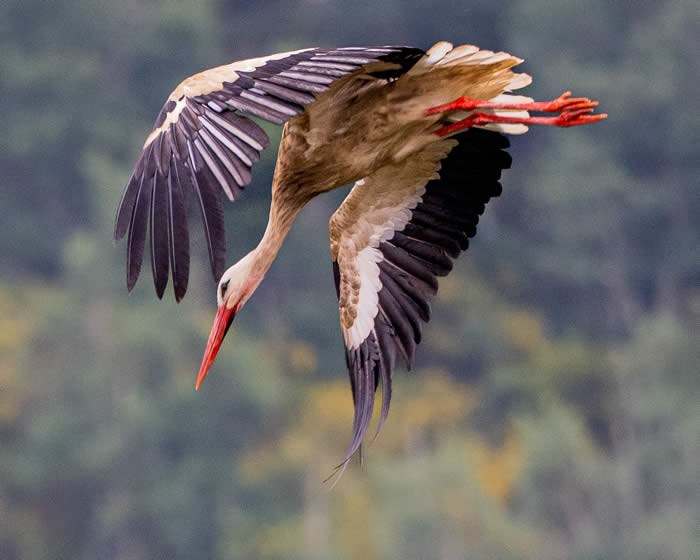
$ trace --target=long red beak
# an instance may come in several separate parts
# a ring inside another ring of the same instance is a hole
[[[217,354],[223,340],[234,319],[236,311],[235,308],[228,309],[225,304],[218,308],[217,312],[200,368],[195,387],[197,391],[206,376]]]

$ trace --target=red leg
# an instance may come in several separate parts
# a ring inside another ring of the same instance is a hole
[[[598,105],[598,101],[592,101],[588,98],[571,98],[571,92],[567,91],[555,100],[544,102],[515,103],[484,101],[466,97],[461,97],[450,103],[430,108],[425,112],[425,116],[454,111],[469,111],[479,109],[504,109],[536,111],[557,113],[574,110],[592,108]]]
[[[571,98],[571,92],[565,92],[555,100],[544,102],[514,103],[485,101],[462,97],[450,103],[430,108],[424,112],[426,116],[457,111],[476,111],[460,121],[444,126],[435,132],[440,136],[445,136],[473,126],[482,126],[489,123],[501,123],[535,125],[550,125],[564,127],[574,126],[598,121],[606,118],[607,114],[592,115],[594,108],[599,103],[586,98]],[[522,117],[499,115],[477,111],[479,109],[540,111],[560,114],[554,117],[532,116]]]
[[[482,126],[491,123],[526,124],[527,125],[550,125],[564,127],[574,126],[598,121],[606,118],[607,114],[590,115],[592,108],[567,110],[555,117],[550,117],[534,116],[521,118],[504,116],[478,112],[474,112],[463,120],[442,127],[434,133],[440,136],[446,136],[467,128],[475,126]]]

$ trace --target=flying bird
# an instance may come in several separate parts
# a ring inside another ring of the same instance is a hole
[[[376,389],[383,387],[378,433],[386,419],[391,399],[392,372],[398,357],[410,370],[421,335],[422,324],[430,319],[430,300],[438,290],[437,278],[449,274],[454,260],[466,247],[488,200],[501,194],[500,175],[511,164],[506,134],[523,134],[529,125],[573,126],[598,121],[607,115],[593,113],[596,102],[563,94],[553,101],[541,102],[511,93],[531,83],[531,76],[511,70],[523,60],[506,53],[440,42],[427,51],[401,46],[310,48],[235,62],[200,72],[184,80],[168,97],[142,150],[117,210],[114,238],[119,239],[128,233],[126,262],[127,286],[131,291],[139,275],[148,235],[153,280],[158,298],[162,297],[171,272],[175,298],[179,303],[187,289],[189,270],[189,236],[185,207],[192,196],[201,213],[212,272],[216,282],[218,308],[196,383],[197,389],[207,373],[235,316],[251,297],[274,260],[298,212],[316,195],[354,183],[346,199],[329,220],[330,248],[354,407],[353,433],[346,461],[361,447],[372,417]],[[272,199],[267,227],[258,246],[226,271],[222,193],[231,201],[238,199],[251,179],[251,169],[270,140],[252,117],[284,126],[272,186]],[[529,110],[552,114],[531,116]]]

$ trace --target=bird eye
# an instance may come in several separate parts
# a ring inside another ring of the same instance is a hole
[[[221,284],[220,286],[221,296],[223,300],[224,294],[225,294],[229,284],[229,280],[227,280]]]

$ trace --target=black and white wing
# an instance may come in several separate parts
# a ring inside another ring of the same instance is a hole
[[[217,281],[225,268],[225,242],[221,191],[233,202],[251,180],[251,169],[269,140],[264,130],[244,113],[275,124],[281,124],[304,111],[304,106],[314,102],[316,95],[327,90],[338,78],[365,71],[378,78],[397,77],[411,67],[424,53],[420,49],[386,46],[382,47],[355,47],[331,49],[312,48],[236,62],[204,71],[184,80],[172,93],[158,115],[153,130],[147,139],[120,202],[116,218],[114,237],[120,240],[128,231],[127,252],[127,288],[132,290],[140,273],[149,223],[150,229],[149,243],[154,281],[158,297],[162,297],[171,268],[176,301],[180,301],[186,292],[189,274],[189,236],[185,208],[185,200],[193,193],[201,212],[213,275]]]
[[[503,150],[509,146],[508,140],[499,133],[480,129],[470,129],[447,140],[432,144],[400,164],[384,167],[357,183],[330,221],[331,247],[335,281],[339,300],[340,320],[345,340],[346,356],[355,408],[352,439],[347,458],[351,457],[361,446],[372,416],[375,392],[380,382],[382,386],[382,405],[379,430],[386,419],[390,405],[392,372],[398,355],[409,369],[413,366],[416,346],[421,340],[422,323],[430,319],[430,298],[438,291],[437,277],[447,275],[460,252],[467,249],[469,237],[475,236],[478,220],[490,198],[501,194],[500,176],[502,170],[510,167],[511,157]]]

